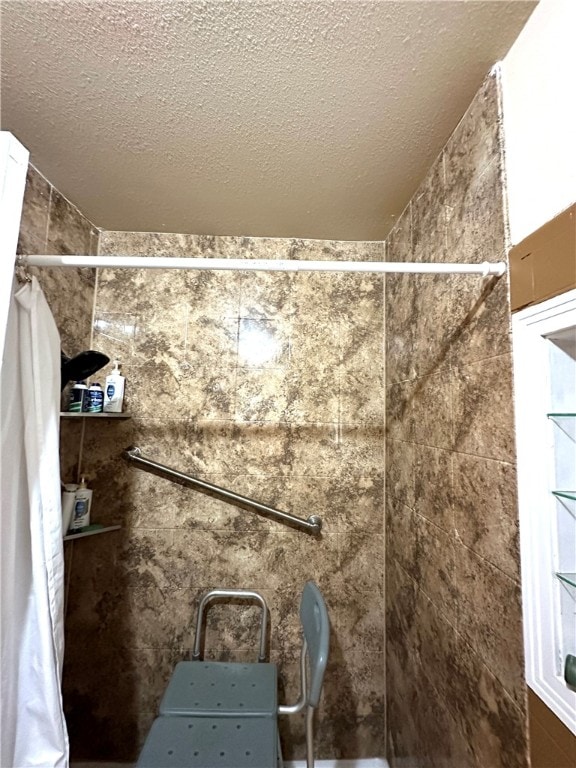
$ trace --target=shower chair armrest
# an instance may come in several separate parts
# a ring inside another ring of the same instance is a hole
[[[308,698],[307,693],[307,673],[306,658],[307,648],[306,641],[304,638],[300,660],[300,691],[298,700],[292,705],[279,705],[278,710],[278,715],[290,715],[299,713],[306,707]]]

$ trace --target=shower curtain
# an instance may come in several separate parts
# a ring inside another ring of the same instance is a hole
[[[1,600],[0,649],[0,768],[65,768],[68,764],[68,739],[61,701],[61,677],[63,654],[63,612],[64,580],[59,461],[60,335],[36,277],[30,282],[12,292],[0,381],[1,446],[0,465],[0,596]]]

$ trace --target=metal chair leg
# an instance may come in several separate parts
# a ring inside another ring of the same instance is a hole
[[[306,713],[306,752],[307,768],[314,768],[314,712],[314,708],[308,705]]]

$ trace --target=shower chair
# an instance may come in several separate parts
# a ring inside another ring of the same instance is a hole
[[[256,591],[219,589],[208,592],[201,598],[198,609],[192,660],[179,662],[176,666],[160,704],[159,717],[154,721],[139,758],[136,768],[279,768],[283,765],[278,734],[278,715],[294,715],[306,709],[306,756],[308,768],[314,767],[314,751],[313,716],[319,703],[328,655],[330,629],[328,614],[322,594],[314,582],[308,581],[304,587],[300,603],[300,619],[303,637],[300,659],[300,697],[294,705],[277,705],[277,666],[265,660],[269,612],[263,596]],[[258,661],[254,663],[203,661],[201,647],[205,629],[206,608],[212,601],[225,599],[259,603],[261,613]]]

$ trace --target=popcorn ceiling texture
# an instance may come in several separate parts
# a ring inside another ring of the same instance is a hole
[[[31,149],[33,162],[97,225],[108,230],[183,232],[199,234],[278,236],[349,240],[382,239],[460,118],[488,69],[506,52],[535,4],[522,1],[465,3],[417,2],[247,2],[116,2],[9,2],[2,6],[2,124]]]

